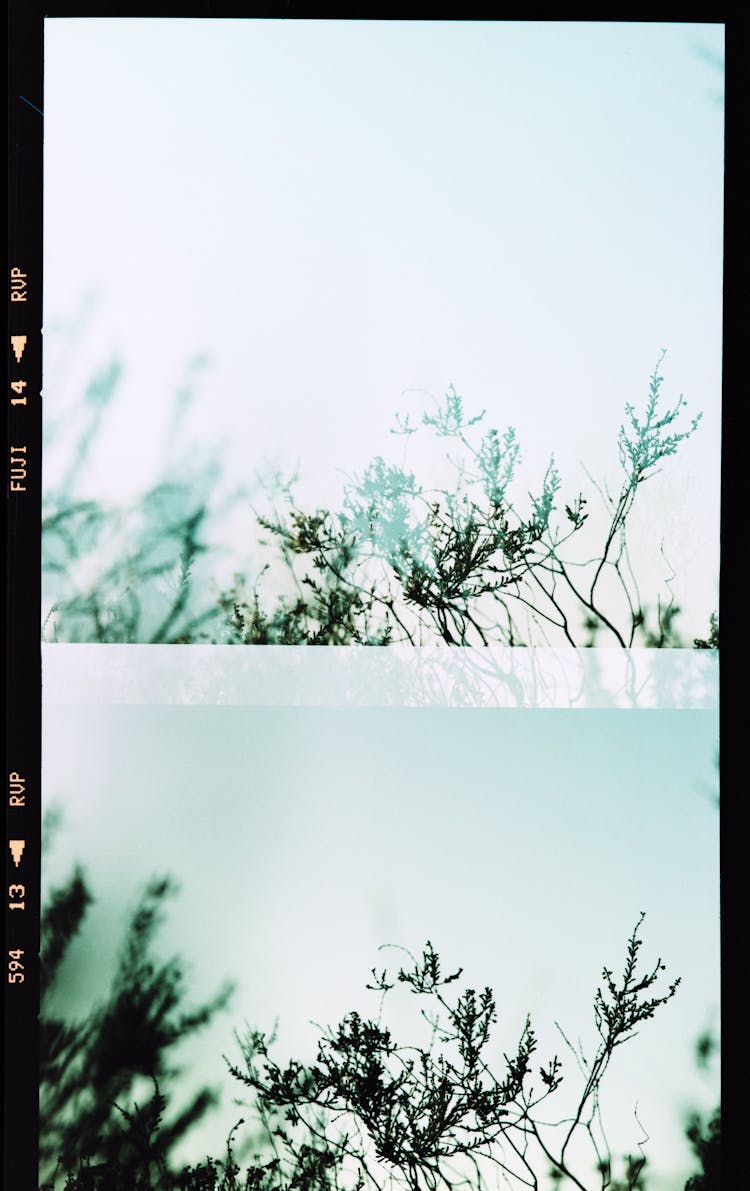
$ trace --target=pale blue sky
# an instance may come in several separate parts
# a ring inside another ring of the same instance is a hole
[[[239,982],[232,1008],[195,1047],[193,1060],[204,1079],[224,1083],[220,1054],[233,1052],[232,1027],[270,1027],[279,1018],[283,1048],[293,1052],[312,1046],[312,1021],[333,1024],[346,1010],[376,1011],[364,984],[386,941],[418,950],[429,937],[448,963],[464,966],[469,980],[497,991],[503,1049],[511,1048],[528,1010],[533,1014],[542,1053],[559,1048],[556,1019],[573,1039],[592,1040],[591,1003],[605,963],[620,970],[629,932],[644,909],[644,961],[662,957],[671,976],[684,978],[677,997],[619,1053],[608,1082],[606,1127],[615,1153],[635,1146],[634,1106],[652,1141],[648,1155],[664,1177],[654,1191],[668,1191],[689,1160],[681,1129],[682,1111],[698,1103],[710,1108],[717,1084],[696,1073],[692,1048],[701,1030],[719,1023],[718,813],[713,803],[717,722],[714,712],[636,712],[303,708],[47,706],[44,725],[44,801],[62,806],[65,823],[44,866],[45,888],[82,860],[96,897],[72,995],[80,1005],[92,999],[111,961],[125,908],[152,873],[171,871],[183,886],[162,936],[164,949],[179,949],[191,963],[193,995],[208,995],[229,975]],[[239,1112],[227,1102],[216,1124],[203,1135],[204,1144],[217,1148]]]
[[[78,494],[116,500],[156,480],[168,449],[185,448],[193,460],[216,449],[226,485],[251,483],[262,460],[300,467],[309,500],[329,500],[348,472],[400,444],[387,434],[396,409],[420,412],[425,403],[454,383],[472,411],[487,407],[489,424],[517,426],[526,466],[520,489],[533,487],[553,450],[570,493],[587,484],[582,463],[599,479],[617,483],[616,431],[626,402],[643,403],[649,374],[663,346],[666,399],[685,393],[691,413],[704,412],[699,432],[650,484],[635,536],[663,535],[679,603],[694,610],[698,632],[716,605],[720,426],[723,135],[720,73],[705,55],[723,56],[723,29],[720,25],[514,22],[368,22],[55,18],[45,23],[45,415],[48,432],[44,482],[53,487],[66,463],[87,382],[115,356],[125,367],[119,397],[78,483]],[[209,361],[194,377],[195,397],[176,434],[170,420],[175,395],[199,355]],[[221,542],[253,539],[247,502],[236,521],[221,524]],[[665,575],[658,540],[644,563]]]

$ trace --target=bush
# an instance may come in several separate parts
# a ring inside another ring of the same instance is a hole
[[[554,1124],[550,1122],[563,1080],[563,1065],[557,1054],[539,1064],[536,1036],[527,1018],[515,1051],[496,1066],[492,1041],[498,1008],[491,988],[452,991],[461,969],[444,976],[439,955],[428,941],[420,959],[392,974],[373,971],[369,988],[381,996],[378,1017],[365,1018],[355,1011],[321,1035],[315,1062],[278,1064],[271,1056],[268,1037],[254,1030],[239,1040],[245,1066],[230,1065],[231,1073],[253,1092],[255,1108],[272,1144],[272,1158],[260,1167],[264,1178],[280,1188],[294,1187],[298,1178],[315,1187],[378,1188],[389,1182],[412,1191],[431,1191],[463,1181],[481,1187],[493,1166],[512,1187],[536,1186],[545,1171],[580,1188],[592,1188],[590,1169],[599,1170],[596,1187],[612,1188],[612,1163],[600,1117],[598,1093],[616,1049],[633,1037],[636,1029],[674,996],[680,979],[656,993],[665,966],[660,962],[642,972],[639,965],[641,915],[628,941],[621,977],[605,967],[594,997],[594,1022],[599,1040],[592,1055],[580,1056],[579,1087]],[[421,1001],[422,1042],[399,1043],[383,1022],[384,1004],[399,984]],[[638,1188],[645,1158],[630,1159],[627,1187]]]
[[[340,509],[303,509],[295,502],[292,483],[275,476],[270,491],[272,510],[256,518],[263,534],[257,546],[272,553],[253,581],[238,573],[232,585],[215,593],[196,577],[199,561],[205,569],[214,475],[164,479],[130,511],[103,508],[98,502],[75,500],[68,482],[46,495],[43,528],[43,564],[47,593],[46,638],[57,641],[288,644],[443,644],[681,646],[676,624],[680,611],[669,591],[642,600],[628,537],[631,515],[643,486],[697,429],[701,414],[679,428],[685,402],[681,395],[670,408],[662,403],[662,352],[651,376],[643,413],[628,405],[616,439],[621,478],[614,495],[597,485],[603,514],[593,516],[583,492],[564,498],[554,458],[525,502],[514,496],[521,451],[514,429],[484,429],[485,411],[469,416],[459,393],[451,385],[442,404],[415,425],[400,417],[393,432],[409,442],[417,432],[430,435],[445,446],[454,477],[451,485],[432,489],[405,466],[377,457],[345,486]],[[103,412],[98,403],[76,456],[87,453]],[[713,616],[708,638],[695,638],[697,648],[718,648],[718,623]]]
[[[185,969],[178,957],[161,962],[153,956],[153,941],[162,917],[163,904],[175,888],[167,878],[151,881],[131,916],[108,994],[81,1020],[71,1023],[51,1008],[60,985],[63,960],[82,925],[92,898],[81,871],[77,868],[68,882],[53,892],[42,917],[40,971],[42,991],[40,1021],[40,1168],[43,1187],[55,1188],[64,1176],[66,1191],[171,1187],[168,1165],[174,1147],[217,1101],[216,1091],[201,1088],[185,1106],[166,1120],[169,1092],[178,1073],[172,1054],[179,1043],[207,1025],[228,1002],[232,989],[227,985],[210,1001],[194,1007],[185,1007]],[[149,1089],[136,1104],[131,1099],[136,1085]]]
[[[292,603],[283,597],[271,615],[262,612],[257,585],[251,596],[243,598],[240,584],[223,598],[239,641],[285,643],[292,623],[295,643],[426,644],[436,640],[452,645],[639,644],[655,647],[681,644],[674,623],[679,611],[671,596],[650,609],[642,602],[627,543],[628,520],[641,487],[697,428],[700,414],[681,430],[675,428],[685,404],[681,396],[671,408],[661,408],[663,351],[651,376],[645,411],[640,416],[630,404],[616,440],[622,476],[616,496],[599,488],[606,516],[594,539],[590,534],[588,501],[581,492],[564,504],[560,497],[562,481],[552,459],[522,512],[512,492],[521,455],[514,428],[482,430],[485,414],[467,415],[462,398],[452,386],[436,413],[424,413],[420,428],[401,418],[394,432],[408,439],[420,429],[446,441],[456,480],[452,488],[428,489],[407,469],[378,457],[346,487],[341,510],[306,512],[296,506],[287,487],[284,514],[258,519],[274,539],[296,597]]]
[[[171,1055],[181,1041],[208,1023],[229,998],[228,986],[207,1004],[185,1009],[184,966],[177,958],[160,963],[151,955],[170,881],[152,880],[132,914],[109,993],[84,1019],[69,1023],[50,1008],[66,953],[83,923],[92,898],[80,869],[51,897],[42,922],[41,1106],[40,1191],[379,1191],[386,1184],[412,1191],[435,1191],[459,1181],[481,1188],[494,1167],[509,1187],[567,1184],[591,1191],[646,1191],[647,1161],[644,1150],[617,1160],[610,1154],[600,1110],[600,1090],[616,1050],[677,993],[679,979],[658,990],[665,969],[660,960],[644,970],[640,964],[642,914],[628,941],[621,975],[605,967],[592,1004],[597,1043],[588,1056],[560,1037],[575,1059],[573,1082],[564,1101],[563,1063],[557,1053],[540,1062],[536,1034],[527,1018],[514,1051],[496,1060],[497,1005],[494,991],[463,986],[461,969],[444,975],[439,955],[429,941],[420,957],[393,972],[373,970],[367,988],[379,998],[374,1019],[353,1011],[320,1035],[315,1062],[278,1064],[271,1054],[273,1038],[255,1029],[238,1038],[243,1064],[227,1062],[229,1071],[250,1093],[255,1127],[243,1148],[253,1147],[242,1168],[234,1153],[239,1120],[227,1139],[225,1153],[188,1166],[175,1158],[176,1147],[217,1101],[217,1092],[203,1087],[182,1110],[169,1109],[178,1070]],[[685,1191],[719,1191],[720,1110],[706,1122],[693,1113],[686,1130],[699,1165]],[[412,1040],[399,1042],[383,1019],[397,988],[415,997],[420,1010]]]

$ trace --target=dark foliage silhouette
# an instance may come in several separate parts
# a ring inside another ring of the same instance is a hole
[[[664,967],[660,960],[643,972],[639,964],[641,916],[629,939],[621,976],[605,967],[594,1000],[594,1020],[598,1041],[590,1055],[578,1054],[579,1082],[571,1099],[560,1099],[564,1066],[557,1054],[539,1063],[536,1038],[530,1019],[523,1024],[515,1051],[498,1062],[493,1036],[498,1014],[492,989],[452,991],[461,969],[444,976],[439,955],[429,942],[420,958],[394,973],[373,971],[370,989],[380,994],[380,1011],[374,1019],[351,1013],[321,1037],[315,1062],[278,1064],[271,1056],[269,1039],[260,1031],[250,1031],[240,1041],[245,1066],[231,1065],[232,1073],[252,1091],[258,1116],[274,1137],[274,1154],[264,1171],[288,1176],[313,1154],[330,1171],[340,1171],[336,1184],[352,1188],[401,1186],[411,1191],[434,1191],[463,1183],[481,1188],[496,1171],[511,1187],[539,1187],[544,1173],[582,1189],[612,1187],[612,1164],[600,1115],[599,1090],[614,1054],[677,990],[679,979],[657,994]],[[384,1005],[399,984],[421,1000],[422,1043],[400,1044],[383,1020]],[[628,1162],[627,1187],[637,1188],[645,1161],[643,1155]]]
[[[154,956],[154,938],[160,924],[164,902],[175,889],[168,879],[154,879],[147,887],[129,921],[108,995],[83,1018],[70,1023],[52,1007],[60,986],[66,953],[82,926],[92,898],[81,870],[77,868],[68,882],[51,895],[41,923],[40,1105],[41,1124],[40,1161],[42,1187],[58,1186],[60,1173],[66,1177],[65,1187],[127,1189],[167,1186],[167,1159],[173,1148],[216,1102],[216,1093],[207,1087],[199,1090],[185,1106],[168,1114],[168,1098],[179,1070],[173,1054],[178,1044],[208,1024],[227,1003],[232,989],[226,985],[209,1003],[186,1007],[185,968],[180,959],[159,960]],[[138,1102],[132,1096],[138,1086]]]
[[[721,1147],[721,1110],[719,1106],[706,1121],[702,1120],[699,1114],[692,1114],[686,1132],[699,1164],[699,1170],[687,1182],[685,1191],[720,1191]]]
[[[152,951],[164,903],[173,887],[166,879],[151,881],[132,915],[108,995],[86,1017],[70,1023],[50,1007],[70,945],[83,924],[92,899],[81,870],[50,896],[42,922],[41,1188],[46,1191],[377,1191],[386,1188],[431,1191],[463,1184],[478,1191],[497,1176],[505,1186],[543,1188],[564,1184],[592,1191],[646,1191],[648,1170],[645,1150],[618,1159],[609,1152],[598,1095],[616,1051],[675,996],[680,980],[664,985],[664,964],[641,966],[641,915],[628,941],[620,975],[605,966],[593,999],[594,1046],[588,1053],[559,1036],[575,1060],[572,1076],[557,1053],[539,1061],[537,1036],[528,1017],[512,1052],[499,1052],[495,1038],[498,1014],[494,991],[463,986],[461,969],[445,974],[438,954],[429,941],[421,956],[394,971],[373,969],[367,988],[378,997],[378,1013],[373,1019],[355,1011],[321,1033],[315,1062],[276,1062],[271,1053],[274,1038],[254,1029],[238,1038],[243,1064],[226,1061],[232,1075],[250,1095],[246,1113],[229,1134],[224,1155],[188,1165],[175,1159],[175,1147],[216,1103],[216,1092],[203,1087],[184,1108],[174,1110],[175,1048],[228,1003],[228,987],[207,1004],[185,1008],[184,965],[177,959],[158,961]],[[718,1186],[719,1112],[707,1123],[693,1115],[686,1130],[700,1166],[685,1191],[714,1191]],[[415,997],[420,1009],[410,1042],[399,1042],[383,1017],[398,989]],[[242,1161],[234,1155],[237,1133],[246,1126]]]

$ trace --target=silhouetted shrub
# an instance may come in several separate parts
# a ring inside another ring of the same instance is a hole
[[[174,1064],[173,1052],[180,1043],[208,1024],[227,1005],[232,989],[227,985],[210,1001],[194,1007],[186,1007],[185,968],[180,959],[157,960],[153,946],[165,900],[175,888],[167,878],[150,882],[130,919],[108,994],[82,1019],[71,1022],[51,1007],[61,982],[62,964],[92,900],[82,872],[77,868],[68,882],[52,893],[41,922],[40,1098],[40,1170],[44,1186],[59,1186],[59,1176],[66,1177],[65,1189],[129,1189],[169,1186],[168,1162],[175,1146],[217,1101],[217,1093],[205,1087],[197,1092],[187,1105],[167,1117],[168,1095],[179,1069]],[[131,1097],[139,1084],[144,1090],[136,1104]]]

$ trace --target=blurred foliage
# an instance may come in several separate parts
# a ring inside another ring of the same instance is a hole
[[[107,996],[79,1020],[71,1021],[55,1008],[65,987],[65,959],[93,901],[81,869],[76,869],[66,884],[52,892],[42,915],[40,966],[41,990],[40,1031],[40,1176],[42,1188],[95,1188],[104,1190],[173,1187],[167,1163],[173,1149],[218,1100],[216,1091],[202,1087],[183,1108],[167,1116],[168,1098],[180,1071],[172,1055],[179,1044],[201,1030],[227,1005],[232,989],[226,985],[210,1002],[186,1008],[186,975],[183,962],[175,957],[162,962],[154,955],[154,938],[161,921],[164,902],[175,890],[168,878],[151,881],[130,918]],[[137,1086],[147,1089],[136,1104],[131,1098]]]
[[[717,1107],[713,1113],[705,1120],[697,1113],[691,1115],[688,1122],[686,1133],[699,1164],[699,1170],[686,1183],[685,1191],[720,1191],[721,1151],[721,1108]]]

